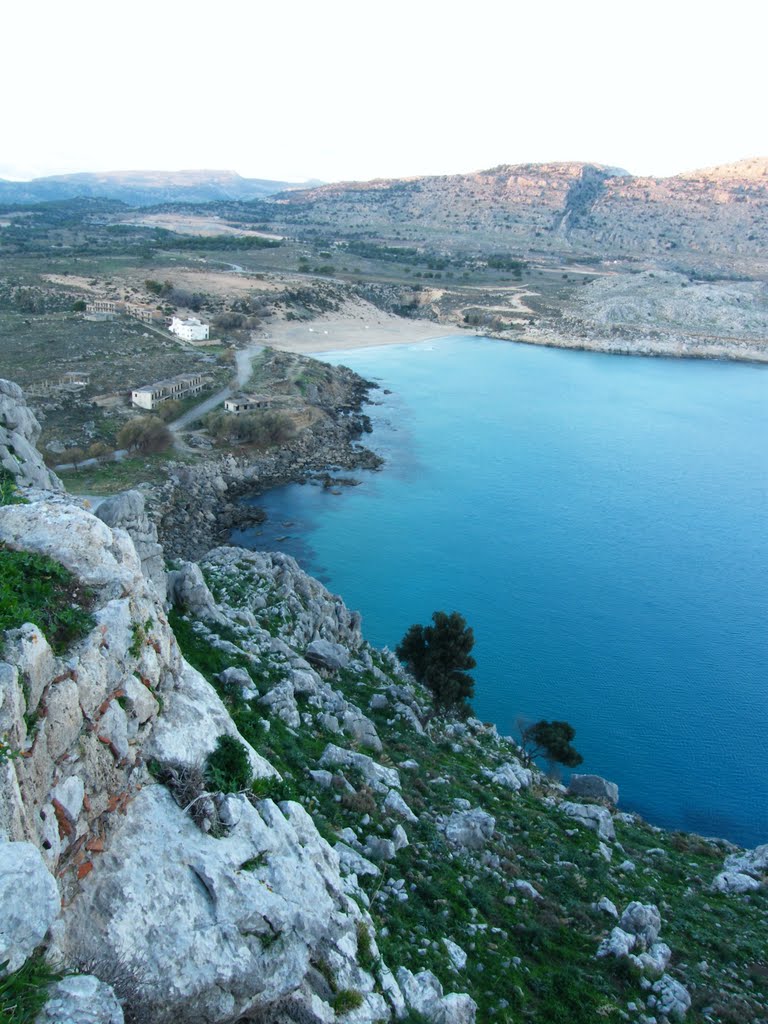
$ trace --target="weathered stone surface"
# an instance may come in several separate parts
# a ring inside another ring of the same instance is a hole
[[[457,971],[465,970],[467,961],[467,954],[458,944],[447,938],[443,938],[442,942],[446,950],[452,970]]]
[[[163,694],[164,705],[162,713],[145,748],[145,756],[155,758],[159,761],[174,761],[189,765],[201,763],[215,748],[218,736],[225,734],[239,739],[247,749],[252,768],[256,777],[278,776],[276,770],[241,737],[223,703],[205,678],[184,661],[184,668],[177,687]]]
[[[636,935],[626,932],[620,927],[614,927],[609,936],[600,943],[596,955],[599,958],[610,956],[620,957],[628,955],[635,947],[637,943],[637,939]]]
[[[606,897],[601,897],[594,906],[597,909],[609,914],[611,916],[618,920],[619,915],[616,906],[611,900]]]
[[[662,1015],[672,1021],[682,1021],[691,1005],[691,998],[686,988],[668,974],[664,974],[653,986],[652,993],[648,1000],[648,1006],[658,1014]]]
[[[582,774],[573,774],[570,779],[568,790],[568,794],[589,799],[605,800],[615,806],[619,800],[619,793],[618,786],[598,775]]]
[[[525,880],[516,879],[513,884],[516,889],[529,899],[542,899],[541,895],[535,887],[529,882]]]
[[[319,761],[320,767],[335,766],[355,768],[360,771],[367,784],[378,793],[386,793],[393,788],[399,789],[401,785],[397,770],[380,765],[367,755],[341,748],[333,744],[329,744],[325,749]]]
[[[472,850],[482,849],[491,837],[495,827],[495,818],[480,808],[475,808],[470,810],[460,810],[441,820],[439,824],[451,844],[462,848]]]
[[[349,667],[350,658],[348,650],[340,644],[324,639],[315,639],[307,647],[305,653],[306,660],[313,664],[332,671],[336,671]]]
[[[142,572],[153,584],[161,600],[166,600],[166,577],[163,550],[157,539],[157,530],[146,514],[144,498],[140,491],[130,490],[105,499],[95,511],[95,515],[109,526],[125,530],[130,535],[141,563]]]
[[[363,850],[364,855],[372,861],[389,861],[395,858],[397,851],[394,842],[391,840],[369,835],[366,840]]]
[[[734,871],[723,871],[716,876],[712,884],[713,890],[723,893],[741,894],[756,891],[761,888],[761,883],[751,875],[745,873]]]
[[[740,854],[732,854],[726,857],[724,866],[726,871],[746,874],[760,880],[764,874],[768,874],[768,844],[764,844]]]
[[[49,688],[46,700],[46,708],[47,712],[45,722],[48,750],[51,757],[56,760],[63,756],[74,744],[83,726],[83,721],[78,686],[72,679],[65,679]]]
[[[37,711],[43,692],[55,675],[56,660],[46,639],[38,627],[32,624],[26,624],[19,628],[6,633],[4,657],[15,666],[23,685],[27,714],[33,714]],[[2,526],[0,522],[0,539],[2,539]]]
[[[167,593],[170,603],[194,618],[204,622],[209,621],[225,624],[226,618],[218,609],[215,601],[206,583],[200,566],[194,563],[185,562],[177,569],[167,573]]]
[[[397,790],[391,789],[387,795],[381,807],[385,813],[398,816],[411,823],[417,823],[419,820]]]
[[[645,977],[659,978],[663,974],[671,959],[672,953],[670,947],[665,943],[656,941],[647,951],[635,956],[631,954],[630,957]]]
[[[19,487],[32,487],[55,491],[63,490],[61,482],[57,476],[45,466],[44,462],[36,447],[41,430],[40,424],[26,403],[22,390],[17,384],[5,379],[0,379],[0,466],[13,475]]]
[[[55,947],[67,956],[123,957],[129,964],[141,963],[145,990],[155,1004],[181,1014],[191,1024],[209,1024],[234,1018],[257,1005],[266,1005],[297,989],[308,971],[310,958],[331,952],[351,962],[356,949],[357,906],[345,896],[336,853],[320,837],[307,813],[297,803],[278,806],[266,799],[256,808],[246,798],[232,797],[241,807],[237,823],[225,837],[212,838],[201,832],[161,786],[149,786],[130,805],[108,851],[100,856],[83,892],[66,913],[66,927],[56,928]]]
[[[603,839],[611,841],[615,839],[615,830],[610,812],[607,808],[591,804],[582,804],[565,801],[560,804],[560,809],[567,815],[598,834]]]
[[[463,994],[444,995],[442,986],[436,977],[429,971],[423,971],[416,975],[401,966],[396,973],[397,980],[408,1007],[418,1013],[423,1015],[430,1024],[475,1024],[477,1007],[469,995]]]
[[[532,773],[530,769],[525,768],[517,761],[510,761],[502,764],[493,770],[485,769],[484,772],[490,780],[515,792],[530,786],[532,781]]]
[[[619,927],[630,934],[635,935],[644,948],[649,948],[656,942],[661,928],[661,918],[658,908],[654,905],[645,905],[637,901],[633,901],[626,907],[619,921]]]
[[[73,975],[62,979],[51,988],[48,1001],[36,1019],[35,1024],[124,1024],[123,1012],[112,988],[92,975]]]
[[[51,557],[65,566],[87,585],[107,588],[112,594],[118,594],[126,587],[131,587],[141,568],[135,549],[128,535],[120,531],[113,533],[108,526],[88,512],[61,499],[53,499],[25,505],[7,506],[0,508],[0,539],[12,548],[31,551]]]
[[[60,899],[56,883],[47,868],[37,847],[27,842],[2,842],[0,844],[0,936],[0,965],[8,960],[7,971],[12,972],[18,970],[46,935],[60,909]]]
[[[339,859],[340,869],[343,874],[369,875],[378,875],[380,872],[378,867],[350,846],[343,842],[339,842],[334,846],[334,850],[337,854]]]
[[[51,800],[62,808],[71,822],[76,823],[82,809],[85,792],[83,781],[79,776],[73,775],[56,785],[51,791],[50,796]]]

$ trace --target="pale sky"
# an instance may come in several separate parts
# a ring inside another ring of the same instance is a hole
[[[233,169],[246,176],[299,181],[314,177],[328,181],[463,172],[509,163],[573,160],[595,161],[658,176],[753,156],[768,156],[765,55],[768,6],[761,0],[732,0],[724,6],[686,0],[579,0],[437,2],[433,0],[324,0],[266,3],[262,0],[221,0],[218,4],[173,0],[115,2],[31,0],[26,4],[7,4],[2,19],[0,177],[20,178],[85,170],[210,168]]]

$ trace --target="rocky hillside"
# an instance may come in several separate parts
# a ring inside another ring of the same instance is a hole
[[[569,791],[524,764],[516,742],[477,720],[435,716],[429,697],[388,653],[366,643],[358,616],[286,556],[218,547],[196,563],[174,562],[166,575],[167,601],[158,592],[156,550],[137,494],[115,499],[100,519],[50,490],[6,490],[0,513],[0,556],[25,564],[24,598],[33,621],[36,573],[53,579],[50,558],[77,581],[69,596],[82,614],[66,640],[30,623],[5,620],[0,655],[0,907],[0,1012],[15,1022],[260,1022],[461,1024],[504,1022],[764,1022],[768,1017],[766,949],[768,845],[746,853],[720,841],[663,831],[617,809],[618,788],[596,776],[574,777]]]
[[[462,250],[530,253],[550,252],[598,255],[602,258],[635,257],[666,258],[695,263],[702,258],[726,263],[736,258],[764,260],[768,244],[768,160],[759,159],[663,179],[637,177],[599,165],[569,163],[506,165],[470,174],[334,184],[274,197],[266,206],[275,224],[344,236],[373,236]]]

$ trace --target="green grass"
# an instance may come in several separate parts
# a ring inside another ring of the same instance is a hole
[[[62,654],[77,640],[84,636],[95,624],[88,610],[93,600],[92,592],[81,584],[64,566],[47,556],[21,551],[14,551],[0,544],[0,631],[17,628],[27,622],[32,622],[40,628],[56,653]],[[3,645],[0,640],[0,654]]]
[[[118,462],[108,462],[93,466],[86,466],[76,470],[56,471],[71,494],[107,496],[132,487],[149,480],[156,480],[164,473],[168,463],[172,461],[190,461],[188,457],[170,448],[170,451],[126,458]]]
[[[33,955],[19,970],[0,978],[0,1021],[4,1024],[32,1024],[48,997],[48,987],[62,976],[54,972],[40,955]]]
[[[19,492],[15,478],[12,473],[3,467],[0,467],[0,506],[27,503]]]

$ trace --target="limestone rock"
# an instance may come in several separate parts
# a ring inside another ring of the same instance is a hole
[[[768,873],[768,844],[764,844],[740,854],[732,854],[726,857],[724,866],[726,871],[731,872],[743,873],[752,876],[757,879]]]
[[[661,919],[658,909],[655,905],[645,905],[637,901],[633,901],[626,907],[619,921],[620,928],[636,937],[644,948],[651,947],[657,940],[661,927]]]
[[[36,1019],[35,1024],[124,1024],[123,1012],[112,988],[92,975],[72,975],[64,978],[51,988],[48,1000]]]
[[[649,997],[648,1004],[656,1013],[664,1016],[673,1021],[682,1021],[691,1005],[691,998],[686,988],[668,974],[664,974],[652,987],[653,996]]]
[[[447,952],[452,970],[457,971],[465,970],[467,961],[467,954],[458,944],[447,938],[443,938],[442,942]]]
[[[468,810],[460,810],[441,820],[440,825],[450,843],[461,848],[472,850],[482,849],[491,837],[495,828],[495,820],[491,815],[479,808]]]
[[[596,955],[599,959],[610,955],[619,958],[627,955],[635,948],[637,941],[637,937],[633,934],[626,932],[620,927],[614,927],[609,936],[600,943]]]
[[[614,806],[619,802],[619,793],[618,786],[598,775],[582,774],[573,774],[570,779],[568,790],[568,794],[589,799],[605,800]]]
[[[95,515],[109,526],[122,529],[130,535],[141,563],[142,572],[153,584],[160,598],[164,601],[166,596],[166,577],[163,550],[158,541],[157,530],[146,514],[144,498],[140,491],[130,490],[105,499],[95,511]]]
[[[162,786],[145,787],[130,805],[107,851],[100,856],[82,893],[67,909],[55,934],[54,950],[67,958],[114,957],[141,966],[144,990],[150,1003],[192,1024],[216,1024],[270,1004],[299,988],[313,958],[333,956],[353,969],[359,908],[345,894],[337,856],[319,835],[301,805],[285,803],[279,808],[267,799],[255,807],[244,797],[229,798],[240,804],[238,821],[227,835],[215,839],[201,832]]]
[[[388,793],[382,805],[383,812],[393,815],[396,815],[411,823],[417,823],[418,819],[401,795],[397,790],[391,789]]]
[[[566,814],[588,828],[596,832],[600,838],[611,841],[615,839],[615,830],[610,812],[607,808],[592,804],[582,804],[565,801],[560,804],[560,809]]]
[[[713,890],[718,892],[740,894],[756,891],[761,888],[761,883],[757,879],[750,875],[745,873],[734,871],[723,871],[716,876],[712,884]]]
[[[319,761],[320,767],[335,766],[355,768],[360,771],[365,781],[374,791],[386,794],[393,788],[399,789],[401,785],[397,770],[380,765],[367,755],[341,748],[332,744],[328,744]]]
[[[315,639],[306,647],[305,658],[312,664],[331,671],[336,671],[349,667],[350,658],[347,649],[340,644],[322,639]]]
[[[240,736],[225,706],[207,680],[185,661],[182,674],[176,687],[163,694],[164,705],[163,710],[145,747],[145,756],[163,762],[173,761],[188,765],[198,764],[215,749],[218,736],[224,734],[233,736],[241,741],[247,750],[255,777],[278,776],[277,771]]]
[[[532,781],[532,773],[530,769],[523,767],[518,761],[504,762],[494,770],[484,769],[484,773],[490,780],[515,792],[530,786]]]
[[[396,973],[397,980],[406,1003],[410,1009],[422,1015],[431,1024],[475,1024],[477,1007],[469,995],[459,994],[444,995],[442,986],[436,977],[429,971],[423,971],[416,975],[401,966]]]
[[[60,897],[53,877],[47,868],[37,847],[27,842],[4,842],[0,843],[0,905],[3,909],[0,915],[0,965],[7,961],[7,971],[17,971],[42,941],[60,910]]]
[[[40,424],[26,403],[22,390],[17,384],[5,379],[0,379],[0,467],[8,471],[16,480],[18,487],[33,487],[53,491],[62,491],[63,487],[58,477],[46,467],[36,447],[41,430]]]

